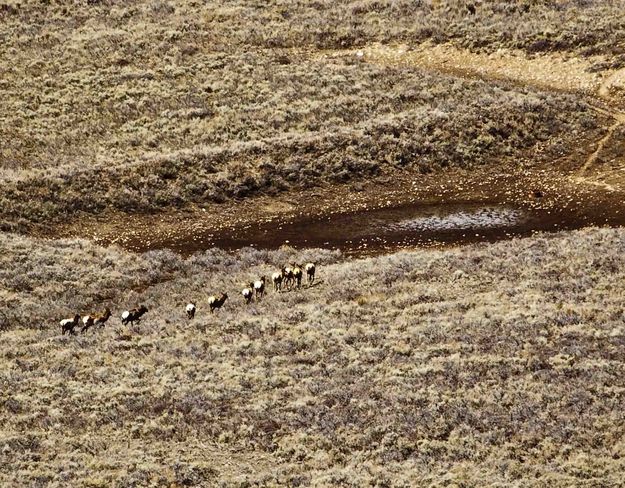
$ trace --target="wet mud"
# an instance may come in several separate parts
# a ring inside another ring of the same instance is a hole
[[[357,256],[381,254],[407,248],[458,245],[479,242],[489,242],[536,233],[575,229],[590,226],[625,226],[625,214],[612,207],[571,209],[561,209],[482,203],[463,202],[444,204],[408,204],[395,207],[336,214],[320,217],[267,222],[256,225],[250,224],[240,227],[203,231],[183,239],[162,240],[156,247],[168,248],[185,255],[215,247],[230,250],[251,247],[262,249],[276,249],[286,245],[295,248],[317,248],[338,249],[347,255]]]

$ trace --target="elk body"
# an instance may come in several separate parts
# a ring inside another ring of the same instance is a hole
[[[282,273],[284,281],[285,286],[290,290],[293,285],[294,281],[293,269],[290,267],[285,267],[282,269]]]
[[[242,290],[242,294],[246,302],[247,305],[251,302],[254,295],[254,283],[250,283],[247,287]]]
[[[71,335],[75,334],[74,328],[79,324],[80,318],[80,314],[76,314],[71,320],[70,318],[61,320],[60,323],[62,330],[63,336],[67,331]]]
[[[298,265],[295,265],[293,269],[293,281],[295,285],[296,285],[298,289],[301,288],[302,277],[303,275],[302,267]]]
[[[187,304],[185,309],[187,316],[189,320],[194,318],[196,310],[196,306],[195,303],[191,302]]]
[[[272,274],[272,279],[274,290],[275,291],[281,291],[283,279],[284,278],[281,270],[280,272],[276,272]]]
[[[208,301],[211,313],[213,313],[215,309],[217,309],[221,308],[227,299],[228,297],[227,293],[222,293],[219,297],[213,296],[208,297]]]
[[[80,332],[86,332],[90,327],[94,326],[103,327],[108,320],[112,314],[108,306],[102,314],[93,314],[87,315],[83,317],[83,326]]]
[[[316,268],[315,263],[308,263],[305,265],[305,269],[307,277],[308,284],[310,285],[314,282],[315,278],[315,272]]]
[[[254,282],[253,285],[254,290],[256,297],[257,300],[263,297],[265,292],[265,284],[266,280],[265,276],[262,276],[261,279]]]
[[[141,318],[148,310],[143,304],[137,309],[132,309],[128,311],[124,311],[122,314],[122,324],[126,325],[129,323],[134,325],[135,322],[140,322]]]

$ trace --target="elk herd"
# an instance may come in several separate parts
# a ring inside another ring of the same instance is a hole
[[[314,282],[315,276],[315,263],[308,263],[302,270],[302,266],[297,265],[290,267],[283,267],[280,271],[273,274],[272,279],[274,291],[281,291],[283,285],[290,290],[294,286],[301,288],[303,273],[303,269],[305,270],[307,277],[308,284],[310,285]]]
[[[305,271],[308,287],[314,284],[316,267],[315,263],[308,263],[304,266],[294,265],[282,267],[280,271],[273,273],[271,277],[274,291],[279,293],[284,290],[301,289],[303,277]],[[72,335],[76,333],[75,329],[82,322],[81,332],[86,332],[90,327],[103,328],[112,314],[111,310],[107,307],[102,314],[94,313],[82,316],[76,313],[72,318],[64,319],[60,321],[61,330],[63,335],[67,333]],[[242,289],[241,293],[246,304],[250,304],[253,300],[260,301],[266,294],[266,277],[262,275],[260,279],[251,282],[246,287]],[[124,311],[121,315],[121,322],[124,325],[139,323],[141,318],[148,310],[144,304],[137,308]],[[216,296],[209,296],[208,301],[209,308],[211,313],[222,307],[228,298],[228,293],[222,293]],[[194,319],[197,307],[195,303],[191,302],[186,305],[185,311],[188,319]]]
[[[111,310],[107,307],[102,314],[91,314],[81,317],[80,314],[75,314],[73,318],[64,319],[60,321],[62,334],[68,333],[70,336],[76,333],[75,329],[80,323],[82,320],[83,325],[80,330],[84,333],[92,326],[96,326],[102,329],[112,314]],[[125,325],[129,324],[133,324],[140,321],[141,317],[149,310],[142,304],[138,309],[134,309],[123,312],[121,316],[121,323]]]

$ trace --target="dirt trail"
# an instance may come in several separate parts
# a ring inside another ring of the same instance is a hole
[[[584,164],[579,171],[579,175],[584,175],[587,171],[595,162],[601,153],[605,146],[611,139],[615,130],[623,123],[623,120],[619,118],[615,118],[615,122],[609,127],[605,136],[600,139],[597,143],[597,147],[595,151],[589,156]]]
[[[601,75],[589,72],[590,65],[604,58],[573,58],[552,54],[538,56],[531,58],[521,51],[500,50],[489,54],[471,52],[448,45],[426,43],[416,46],[374,44],[364,48],[349,51],[341,50],[322,52],[321,57],[333,57],[354,56],[368,62],[387,65],[406,66],[415,66],[428,70],[468,78],[490,81],[494,80],[511,82],[517,85],[528,85],[552,91],[564,91],[591,95],[598,91],[602,83]]]
[[[612,138],[614,133],[621,125],[625,124],[625,113],[616,109],[604,110],[614,119],[614,123],[609,127],[605,136],[598,141],[596,150],[590,155],[583,166],[579,169],[579,176],[575,179],[592,184],[596,184],[605,188],[609,191],[615,191],[614,186],[603,182],[599,182],[583,177],[595,163],[605,147]],[[625,69],[621,69],[606,77],[599,87],[597,91],[598,96],[609,103],[612,99],[612,91],[615,89],[622,90],[625,85]]]
[[[609,113],[624,114],[613,106],[622,107],[624,101],[618,95],[618,91],[625,91],[625,69],[602,72],[593,72],[592,65],[606,60],[604,56],[595,56],[582,58],[553,53],[530,57],[525,52],[501,49],[493,53],[477,53],[455,47],[448,44],[437,44],[425,43],[418,46],[373,44],[360,49],[323,51],[318,54],[319,58],[328,59],[348,56],[358,58],[366,62],[390,66],[413,66],[440,73],[444,73],[469,79],[480,79],[486,81],[503,81],[522,86],[525,85],[549,91],[561,91],[596,97],[612,103],[603,110]]]

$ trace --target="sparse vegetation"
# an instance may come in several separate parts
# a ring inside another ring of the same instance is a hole
[[[0,482],[4,485],[142,486],[171,484],[209,486],[399,486],[429,485],[617,486],[625,473],[622,431],[624,322],[622,309],[625,231],[600,229],[441,251],[420,251],[350,262],[331,252],[243,250],[234,256],[215,250],[184,259],[163,250],[138,256],[81,242],[43,242],[10,235],[0,236],[5,262],[19,261],[32,272],[22,274],[16,267],[0,266],[0,291],[15,315],[1,337]],[[214,290],[233,290],[287,261],[319,263],[315,286],[292,292],[269,292],[265,300],[247,306],[241,296],[228,301],[218,313],[210,314],[205,300]],[[89,288],[94,281],[112,293],[102,299],[116,311],[145,302],[150,310],[139,325],[125,329],[114,315],[105,328],[93,334],[63,337],[57,327],[59,318],[92,306]],[[191,323],[185,316],[187,298],[196,298],[199,312]],[[127,291],[115,283],[130,283],[144,288]]]
[[[8,62],[2,69],[0,180],[0,224],[4,230],[27,230],[32,223],[46,225],[104,211],[147,212],[227,200],[378,175],[399,168],[419,172],[513,164],[540,147],[554,147],[552,155],[571,151],[574,145],[605,125],[604,119],[576,97],[458,79],[412,68],[375,66],[354,58],[323,59],[315,49],[379,41],[438,39],[444,27],[446,39],[469,40],[453,30],[463,28],[484,40],[483,30],[495,29],[499,22],[518,22],[518,39],[527,37],[526,15],[502,2],[485,2],[476,16],[467,16],[464,11],[431,6],[430,2],[349,2],[341,7],[326,1],[296,7],[278,2],[258,9],[252,1],[226,5],[144,1],[127,6],[111,2],[96,2],[83,7],[42,6],[34,2],[16,2],[5,8],[0,25],[0,55]],[[535,32],[557,25],[574,5],[531,4]],[[598,19],[605,9],[580,6],[575,7]],[[345,28],[355,38],[343,42]],[[608,23],[617,22],[618,15],[603,19]],[[489,11],[500,12],[492,20]]]
[[[428,486],[620,486],[624,477],[625,326],[620,285],[625,279],[625,230],[593,229],[445,250],[417,250],[355,261],[329,250],[207,250],[185,258],[165,250],[137,254],[79,239],[40,240],[26,234],[48,235],[68,220],[82,237],[97,238],[92,225],[110,224],[116,243],[146,225],[169,230],[183,209],[193,219],[209,206],[264,195],[247,206],[263,205],[267,223],[280,212],[306,212],[319,204],[312,190],[308,207],[273,198],[277,193],[334,185],[327,209],[344,196],[338,186],[356,179],[375,179],[381,193],[407,173],[400,191],[416,191],[430,173],[465,170],[454,182],[481,181],[479,192],[532,171],[531,177],[497,189],[502,204],[515,197],[526,206],[557,212],[559,175],[585,190],[568,192],[560,206],[583,205],[587,195],[604,189],[619,205],[624,115],[618,112],[625,52],[625,6],[622,1],[551,0],[487,1],[421,0],[169,2],[162,0],[64,2],[0,0],[0,469],[1,486],[310,486],[397,487]],[[462,65],[430,70],[408,63],[433,45],[455,53],[436,62],[444,64],[473,50],[480,63],[501,48],[510,50],[495,63],[558,52],[557,58],[584,57],[585,78],[578,83],[551,84],[514,79],[523,62],[499,79],[500,68],[464,74]],[[205,215],[201,229],[220,218],[232,224],[237,206]],[[433,199],[474,193],[450,192],[431,178],[426,188]],[[428,41],[400,62],[384,63],[384,57]],[[377,62],[369,62],[360,47],[379,45]],[[353,204],[378,209],[377,195]],[[370,188],[357,181],[349,187],[360,194]],[[79,313],[93,329],[82,335]],[[297,281],[288,266],[299,263]],[[163,242],[182,236],[171,230]]]

